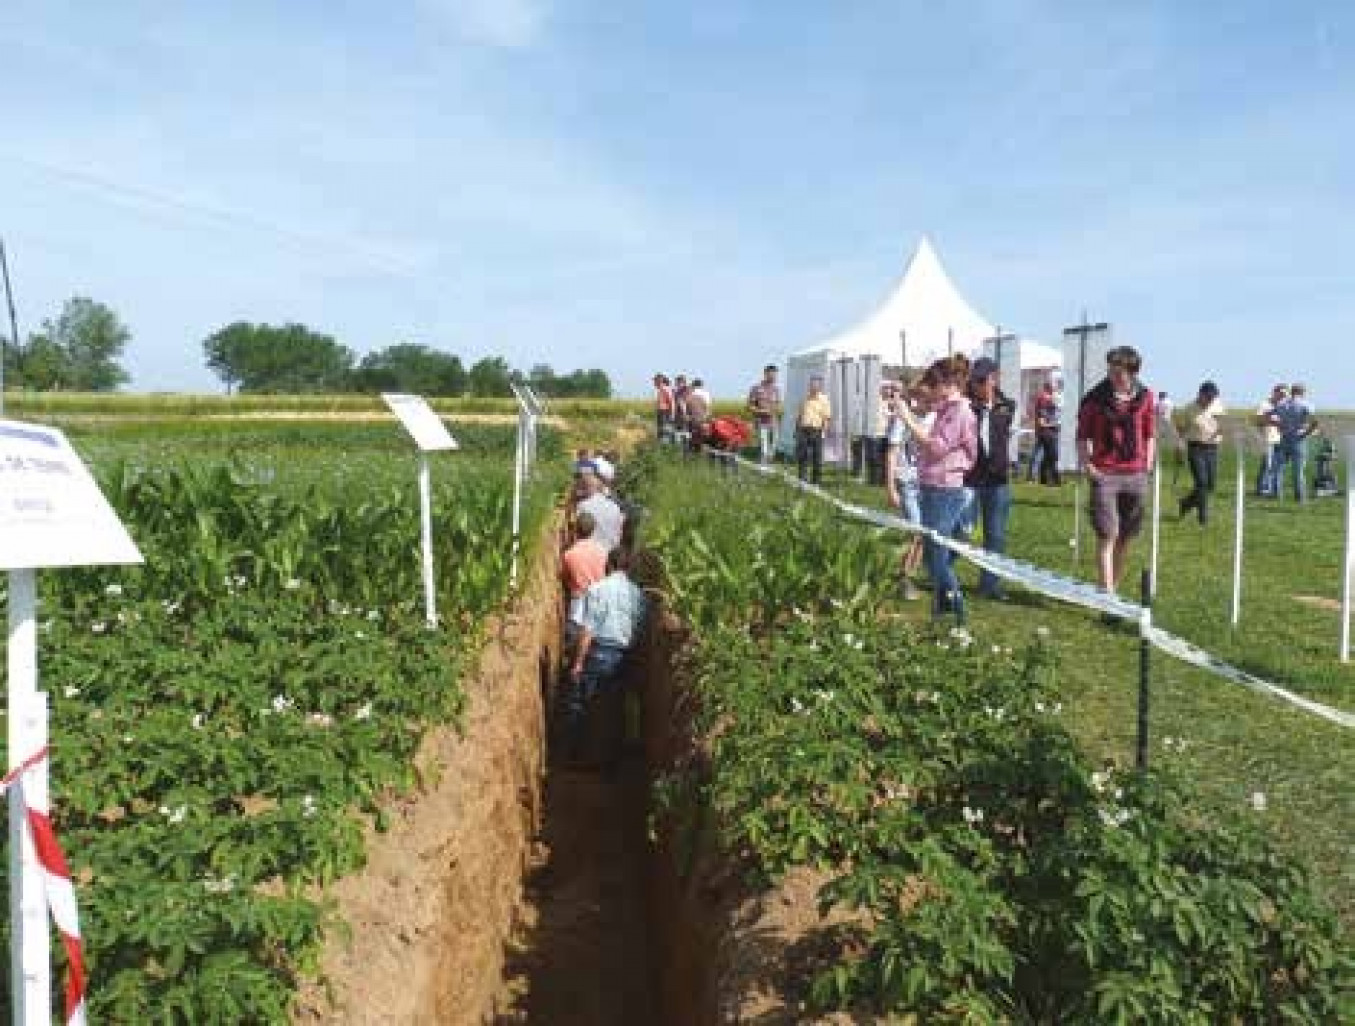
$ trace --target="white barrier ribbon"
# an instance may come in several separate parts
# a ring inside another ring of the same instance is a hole
[[[844,501],[818,486],[803,481],[778,468],[761,465],[739,458],[740,463],[770,477],[777,477],[802,491],[815,495],[854,519],[885,529],[918,534],[960,555],[982,569],[1054,599],[1116,616],[1139,625],[1146,639],[1165,654],[1257,692],[1285,702],[1342,727],[1355,728],[1355,715],[1314,701],[1241,670],[1193,644],[1151,624],[1149,608],[1107,592],[1090,583],[1069,578],[1033,564],[987,551],[953,538],[945,537],[922,525],[888,513]]]

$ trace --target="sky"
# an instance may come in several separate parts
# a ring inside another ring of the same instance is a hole
[[[963,294],[992,322],[1052,342],[1085,311],[1144,352],[1149,383],[1181,395],[1209,376],[1238,404],[1255,402],[1274,379],[1308,380],[1317,405],[1355,407],[1355,3],[981,0],[916,2],[493,0],[9,1],[0,6],[0,230],[9,252],[22,333],[36,328],[74,294],[111,305],[133,331],[125,362],[135,391],[220,391],[202,359],[202,339],[231,320],[306,323],[363,353],[398,342],[422,342],[463,356],[503,355],[513,366],[603,367],[624,394],[641,395],[654,370],[702,375],[719,396],[744,391],[764,364],[852,326],[888,294],[925,233]]]

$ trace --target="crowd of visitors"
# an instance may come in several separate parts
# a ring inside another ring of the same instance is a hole
[[[638,638],[648,608],[644,591],[630,576],[634,547],[635,512],[615,489],[617,454],[582,450],[576,456],[560,570],[565,607],[564,652],[567,681],[557,725],[566,763],[614,770],[620,762],[624,734],[623,706],[626,658]]]
[[[904,370],[899,381],[883,381],[871,435],[855,440],[871,470],[870,483],[883,486],[890,507],[941,536],[981,540],[985,550],[1004,554],[1013,501],[1016,439],[1021,433],[1032,436],[1024,478],[1047,487],[1061,488],[1060,440],[1064,425],[1064,401],[1054,376],[1034,395],[1024,428],[1018,428],[1016,404],[999,387],[999,367],[992,359],[954,355],[937,361],[920,374]],[[1194,512],[1201,526],[1209,523],[1227,414],[1217,383],[1202,381],[1193,400],[1179,410],[1166,391],[1152,391],[1140,379],[1142,358],[1131,346],[1118,346],[1107,353],[1106,376],[1078,400],[1075,421],[1077,466],[1089,483],[1089,519],[1096,538],[1096,569],[1099,586],[1114,593],[1121,586],[1134,540],[1141,534],[1147,513],[1148,484],[1161,447],[1190,469],[1190,488],[1178,501],[1179,520]],[[1313,495],[1336,494],[1334,445],[1321,435],[1303,384],[1276,385],[1253,418],[1265,449],[1255,485],[1257,496],[1278,499],[1287,471],[1295,500],[1303,503],[1310,495],[1305,475],[1308,439],[1317,439]],[[774,461],[784,409],[776,365],[768,365],[747,393],[745,413],[752,426],[739,437],[738,418],[711,418],[708,398],[693,405],[694,386],[655,375],[657,430],[661,439],[705,424],[708,445],[712,426],[724,420],[717,445],[729,452],[755,434],[759,461]],[[793,426],[794,460],[800,480],[820,485],[834,411],[821,377],[812,377],[788,424]],[[958,611],[964,605],[949,548],[914,539],[905,548],[901,562],[904,599],[922,597],[914,576],[925,561],[935,613]],[[983,570],[978,585],[978,596],[1002,602],[1007,599],[998,576]]]

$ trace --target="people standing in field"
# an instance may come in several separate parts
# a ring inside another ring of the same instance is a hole
[[[588,512],[595,524],[593,536],[597,543],[608,553],[619,546],[623,532],[624,516],[618,503],[605,492],[606,485],[600,476],[596,472],[582,475],[582,488],[586,497],[577,505],[577,513]]]
[[[1082,398],[1078,418],[1077,440],[1080,464],[1090,480],[1092,526],[1097,538],[1097,567],[1100,586],[1111,593],[1117,591],[1126,570],[1129,552],[1143,525],[1149,468],[1153,467],[1157,434],[1157,417],[1153,393],[1138,380],[1142,359],[1134,348],[1120,345],[1107,353],[1107,377]]]
[[[1256,495],[1263,498],[1278,498],[1278,476],[1280,431],[1271,418],[1277,406],[1288,397],[1288,385],[1277,382],[1273,387],[1269,397],[1260,404],[1256,412],[1256,423],[1260,431],[1263,451],[1256,484]]]
[[[757,434],[760,462],[765,465],[771,462],[775,450],[776,428],[782,413],[782,396],[777,382],[778,368],[774,363],[764,367],[762,379],[750,388],[747,399],[747,410],[753,421]]]
[[[922,382],[936,416],[928,425],[905,405],[900,408],[906,425],[918,441],[919,505],[923,525],[942,537],[954,537],[960,529],[969,499],[964,480],[977,458],[977,420],[963,389],[969,370],[968,361],[959,355],[936,361],[924,374]],[[925,547],[925,556],[934,588],[933,612],[937,615],[962,609],[962,599],[953,566],[954,554],[928,536]]]
[[[1061,408],[1053,381],[1047,381],[1042,387],[1034,403],[1034,426],[1035,438],[1032,471],[1037,474],[1040,485],[1059,487],[1062,483],[1059,468],[1059,443],[1061,427]]]
[[[675,403],[671,381],[667,376],[660,373],[654,375],[653,382],[655,394],[656,439],[661,442],[671,441],[674,428]]]
[[[576,648],[572,662],[565,711],[567,758],[576,762],[586,753],[589,718],[595,719],[600,737],[600,760],[603,767],[613,768],[620,759],[624,733],[621,681],[624,657],[638,639],[647,609],[647,600],[642,590],[628,576],[630,557],[626,550],[618,547],[607,556],[607,576],[587,589],[583,597]]]
[[[832,419],[832,410],[830,402],[823,390],[823,378],[811,377],[808,394],[801,404],[796,421],[797,428],[796,447],[798,474],[800,481],[810,480],[817,486],[821,481],[824,437]]]
[[[1183,519],[1190,510],[1196,510],[1200,525],[1204,526],[1208,520],[1209,497],[1216,487],[1218,458],[1223,436],[1221,417],[1226,413],[1217,385],[1212,381],[1205,381],[1200,385],[1196,399],[1185,408],[1183,414],[1188,465],[1192,476],[1193,490],[1179,502],[1179,518]]]
[[[876,404],[874,422],[874,435],[869,439],[870,449],[869,457],[866,461],[870,485],[882,485],[888,488],[886,463],[889,443],[889,426],[893,417],[892,410],[893,404],[901,393],[901,389],[893,382],[887,381],[881,384]]]
[[[1158,391],[1156,397],[1156,415],[1158,419],[1160,429],[1164,426],[1174,425],[1175,405],[1166,391]],[[1159,437],[1164,433],[1159,429]]]
[[[673,387],[673,423],[675,435],[680,437],[685,433],[690,433],[688,402],[691,389],[686,375],[680,374],[675,377]]]
[[[699,440],[704,437],[711,417],[712,397],[701,378],[694,378],[687,395],[687,428],[691,436],[692,448],[695,449],[699,444]]]
[[[968,526],[980,525],[982,529],[984,550],[1000,554],[1005,554],[1007,529],[1012,507],[1010,476],[1012,431],[1016,413],[1015,404],[1001,392],[998,384],[999,368],[995,360],[985,357],[974,362],[969,379],[969,399],[976,421],[976,454],[973,464],[964,477],[964,484],[974,494]],[[999,578],[987,570],[982,570],[977,593],[983,597],[996,600],[1005,599]]]
[[[1289,396],[1276,405],[1269,418],[1270,423],[1278,429],[1280,436],[1275,474],[1277,494],[1282,490],[1286,465],[1293,465],[1292,482],[1295,501],[1301,504],[1306,501],[1305,475],[1306,441],[1318,428],[1312,407],[1307,400],[1307,387],[1300,382],[1290,385]]]
[[[911,412],[917,413],[922,424],[929,428],[936,415],[928,411],[920,411],[915,407],[920,398],[920,390],[901,387],[892,390],[888,408],[889,416],[886,432],[885,477],[889,505],[899,510],[902,517],[912,523],[921,525],[918,443],[903,414],[902,407],[908,405]],[[923,537],[911,533],[901,556],[901,597],[908,602],[922,597],[912,580],[921,562],[924,550]]]

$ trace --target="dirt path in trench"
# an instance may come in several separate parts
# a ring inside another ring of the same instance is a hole
[[[645,893],[647,789],[640,754],[631,751],[616,775],[552,765],[548,776],[544,823],[528,878],[521,917],[508,958],[494,1022],[500,1026],[525,1023],[543,1026],[638,1026],[660,1022],[653,1000]]]

